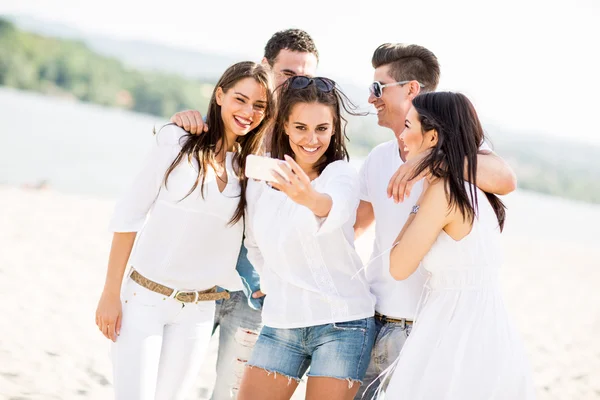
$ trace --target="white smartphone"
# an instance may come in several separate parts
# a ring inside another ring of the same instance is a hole
[[[285,161],[268,157],[253,155],[248,155],[246,159],[245,174],[249,178],[271,182],[277,182],[272,172],[274,170],[276,171],[284,177],[286,176],[281,169],[280,164],[282,162],[287,164]]]

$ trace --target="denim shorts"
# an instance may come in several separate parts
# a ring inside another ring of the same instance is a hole
[[[310,365],[308,376],[319,377],[329,377],[362,382],[369,364],[371,353],[375,338],[376,328],[373,316],[369,318],[302,328],[284,329],[263,327],[250,359],[246,365],[283,375],[299,382]]]

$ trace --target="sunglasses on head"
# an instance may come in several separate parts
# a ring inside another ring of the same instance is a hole
[[[331,79],[320,77],[311,78],[306,76],[295,76],[288,79],[288,87],[292,89],[302,89],[306,88],[311,84],[315,85],[319,91],[327,93],[331,92],[335,87],[335,82]]]
[[[377,98],[381,98],[383,90],[383,88],[393,86],[402,86],[412,81],[410,80],[405,80],[407,81],[402,81],[385,84],[383,84],[377,81],[373,82],[370,87],[370,93],[374,95]],[[424,85],[418,82],[417,82],[422,89]]]

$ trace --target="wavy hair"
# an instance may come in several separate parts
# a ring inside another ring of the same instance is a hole
[[[267,105],[263,119],[258,126],[243,136],[238,137],[236,143],[237,148],[233,159],[237,177],[241,187],[240,199],[237,207],[229,223],[234,224],[243,217],[246,204],[246,195],[247,179],[244,173],[245,169],[246,157],[250,154],[254,154],[260,151],[263,135],[269,127],[273,111],[272,83],[270,73],[267,69],[259,64],[247,61],[234,64],[226,70],[219,80],[214,89],[210,100],[206,117],[206,123],[209,127],[207,132],[197,135],[188,134],[182,137],[182,149],[166,171],[163,184],[167,187],[169,176],[178,165],[186,158],[190,163],[194,159],[199,167],[196,181],[184,198],[188,196],[200,185],[202,197],[204,198],[204,186],[207,168],[211,167],[216,169],[217,161],[217,155],[222,152],[226,140],[224,123],[221,114],[221,106],[217,105],[216,97],[217,89],[221,88],[223,92],[226,92],[242,79],[251,78],[264,87],[267,94]]]

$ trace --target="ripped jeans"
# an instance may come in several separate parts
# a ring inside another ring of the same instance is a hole
[[[365,376],[364,381],[354,399],[355,400],[374,400],[378,387],[382,385],[382,391],[385,392],[389,379],[385,382],[381,382],[381,375],[398,357],[412,329],[412,325],[404,323],[390,322],[383,322],[375,317],[376,333],[376,337],[372,352],[370,363]]]
[[[211,400],[227,400],[236,398],[246,362],[250,357],[262,326],[260,310],[255,310],[248,305],[248,300],[243,291],[230,292],[230,299],[217,301],[214,322],[214,329],[220,326],[218,355],[217,362],[217,376]]]
[[[350,388],[356,382],[362,383],[368,366],[375,337],[375,323],[373,317],[361,319],[300,328],[285,329],[273,328],[267,326],[263,327],[254,351],[248,363],[248,367],[257,367],[276,375],[284,375],[291,383],[292,379],[299,382],[309,366],[308,377],[327,377],[348,380]]]

